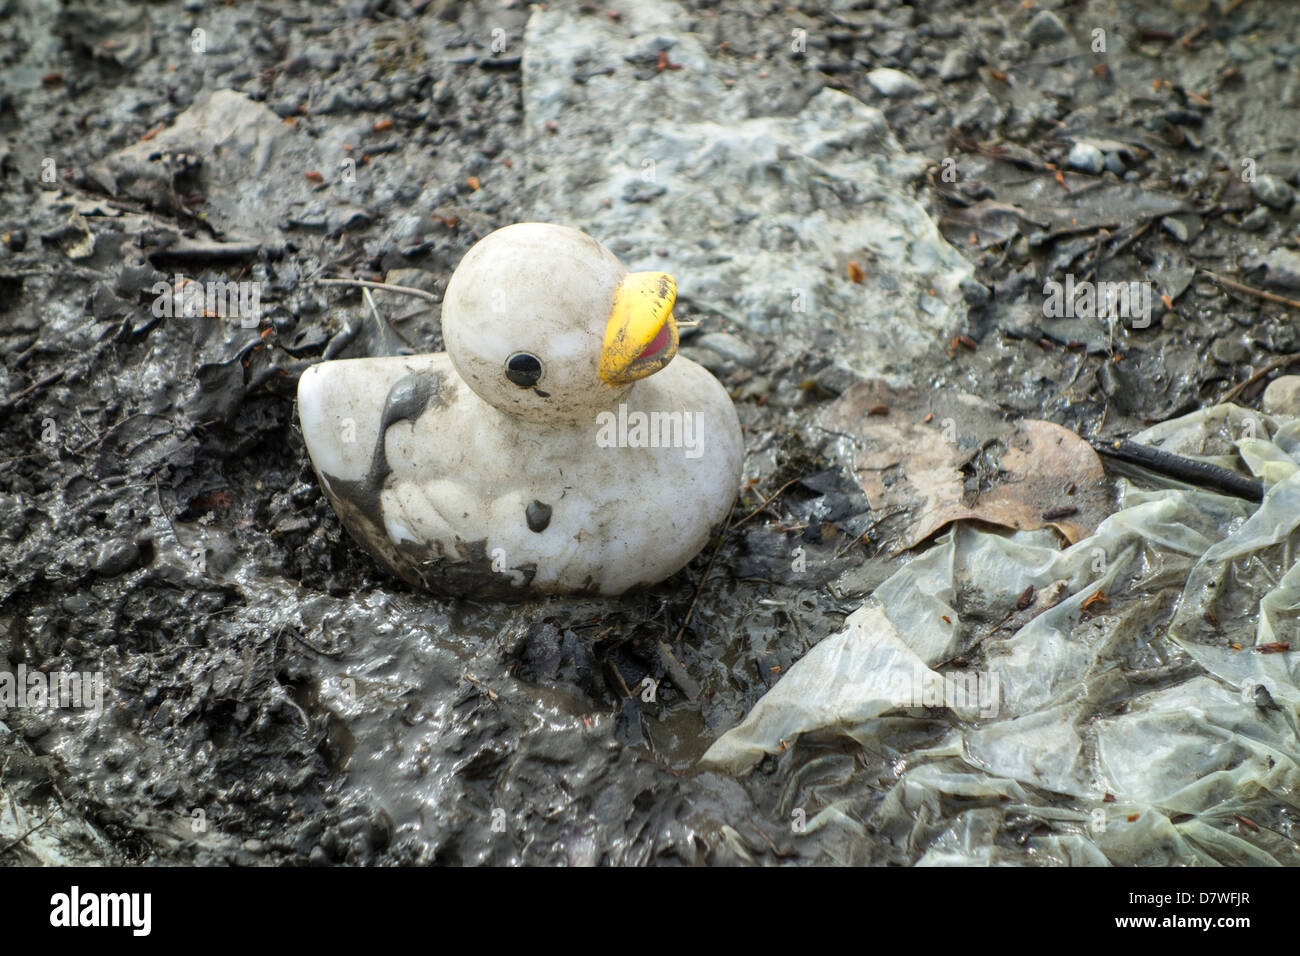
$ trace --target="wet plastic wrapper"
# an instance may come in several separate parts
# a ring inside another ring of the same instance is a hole
[[[1147,476],[1144,489],[1121,477],[1118,508],[1091,536],[1062,551],[1051,531],[998,534],[960,523],[883,583],[840,631],[815,646],[703,757],[703,765],[740,774],[811,732],[843,733],[867,750],[896,753],[893,782],[809,811],[808,829],[830,825],[872,830],[921,865],[1050,862],[1066,864],[1298,864],[1300,856],[1290,823],[1300,806],[1300,691],[1296,649],[1300,583],[1296,552],[1300,519],[1300,423],[1223,404],[1153,427],[1134,441],[1254,474],[1266,485],[1261,505]],[[909,750],[899,721],[933,721],[937,714],[950,729]]]

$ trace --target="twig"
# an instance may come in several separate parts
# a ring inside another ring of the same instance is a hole
[[[288,633],[290,637],[320,656],[333,660],[341,660],[343,656],[341,653],[332,653],[321,648],[306,639],[302,634],[298,633],[296,628],[289,628]],[[283,626],[280,630],[284,631]]]
[[[1181,38],[1180,42],[1183,47],[1190,50],[1192,43],[1209,29],[1209,22],[1204,22],[1190,31]]]
[[[610,658],[606,657],[605,662],[617,679],[618,683],[626,698],[632,699],[633,695],[622,674],[614,661]]]
[[[1269,363],[1242,382],[1230,389],[1221,400],[1221,404],[1235,401],[1237,397],[1264,378],[1280,369],[1296,363],[1300,363],[1300,353],[1292,353],[1280,357]]]
[[[415,288],[365,280],[336,278],[321,278],[314,280],[319,284],[359,287],[416,296],[436,303],[440,302],[437,296],[424,290]]]
[[[386,355],[389,351],[388,340],[384,321],[377,307],[369,288],[362,287],[362,291],[363,297],[376,323],[379,332],[380,340],[380,347]]]
[[[870,532],[883,522],[900,514],[905,513],[909,509],[905,506],[900,506],[885,513],[875,520],[859,535],[852,541],[841,549],[834,555],[834,559],[837,559],[850,550],[869,535]]]
[[[1113,259],[1148,231],[1154,223],[1156,219],[1147,219],[1142,225],[1116,245],[1107,251],[1107,256],[1106,261]]]
[[[1097,453],[1143,467],[1154,472],[1192,485],[1211,488],[1246,500],[1263,501],[1263,487],[1260,481],[1244,477],[1228,469],[1122,439],[1113,443],[1093,442],[1092,446]]]
[[[700,686],[690,675],[684,666],[676,658],[667,644],[659,639],[657,643],[660,654],[661,662],[667,671],[674,684],[689,700],[695,700],[700,692]]]
[[[49,822],[50,818],[46,817],[15,840],[0,848],[0,856],[1,856],[23,843],[32,834],[43,827]]]
[[[789,487],[800,480],[805,476],[799,476],[786,483],[768,498],[763,501],[756,509],[748,514],[734,525],[730,527],[730,530],[734,530],[742,525],[765,508]]]
[[[731,517],[735,509],[735,502],[733,502],[728,514],[727,522],[719,536],[718,542],[697,587],[682,623],[673,642],[679,643],[688,625],[701,593],[719,553],[726,540],[728,532],[731,526]]]
[[[1293,308],[1300,309],[1300,300],[1291,299],[1263,290],[1255,288],[1217,274],[1202,268],[1201,272],[1223,285],[1229,288],[1272,302]]]
[[[21,400],[32,392],[54,383],[63,377],[64,371],[57,371],[33,383],[22,391],[0,402],[0,411],[7,410],[17,405]]]
[[[157,250],[151,254],[151,258],[166,259],[183,259],[197,261],[206,261],[250,258],[258,255],[263,248],[262,244],[254,241],[244,242],[225,242],[198,240],[183,238],[171,245]]]

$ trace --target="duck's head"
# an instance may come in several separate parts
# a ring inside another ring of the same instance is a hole
[[[460,262],[447,286],[442,309],[442,326],[447,352],[459,375],[480,397],[501,410],[530,421],[558,423],[587,421],[612,405],[638,380],[666,367],[678,350],[678,330],[672,314],[676,288],[672,276],[658,273],[628,273],[614,255],[579,229],[540,223],[520,223],[497,230],[476,243]]]

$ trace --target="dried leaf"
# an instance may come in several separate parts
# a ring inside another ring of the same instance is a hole
[[[879,379],[855,384],[826,409],[823,425],[853,438],[851,470],[875,512],[900,511],[903,525],[888,546],[893,554],[918,545],[954,520],[977,520],[1013,529],[1054,528],[1070,544],[1087,537],[1113,508],[1100,460],[1087,442],[1053,423],[1027,419],[1016,423],[1005,423],[999,409],[963,392],[913,388],[895,389]],[[1077,488],[1067,508],[1061,507],[1062,488],[1072,484]],[[982,480],[967,474],[979,457],[986,466]],[[888,416],[870,415],[869,410],[888,406]]]

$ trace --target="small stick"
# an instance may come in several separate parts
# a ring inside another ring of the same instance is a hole
[[[1263,501],[1263,487],[1261,482],[1240,475],[1227,469],[1126,440],[1111,443],[1093,442],[1092,446],[1097,453],[1143,467],[1159,474],[1193,485],[1211,488],[1246,500]]]
[[[786,483],[768,498],[761,503],[756,509],[731,526],[730,530],[738,528],[765,508],[789,487],[806,476],[799,476]]]
[[[616,678],[625,696],[630,699],[633,695],[623,676],[614,661],[608,657],[604,660]]]
[[[1300,309],[1300,300],[1290,299],[1264,290],[1258,289],[1219,275],[1208,270],[1202,269],[1200,271],[1226,287],[1257,297],[1264,300],[1288,306],[1292,308]]]
[[[362,293],[366,303],[376,323],[379,333],[381,347],[385,353],[389,352],[388,340],[384,321],[377,307],[369,288],[363,287]]]
[[[15,840],[0,848],[0,856],[1,856],[20,845],[30,836],[49,822],[50,818],[48,817],[31,828]]]
[[[679,643],[688,625],[701,593],[723,544],[725,543],[730,525],[731,518],[735,508],[734,501],[729,512],[727,522],[719,536],[718,542],[702,577],[696,588],[693,598],[673,643]]]
[[[1220,403],[1227,403],[1233,401],[1252,386],[1275,371],[1300,361],[1300,353],[1294,353],[1282,356],[1269,363],[1242,382],[1230,389],[1224,396]]]
[[[258,255],[264,246],[259,242],[224,242],[200,240],[192,240],[183,238],[170,246],[158,249],[154,254],[159,259],[183,259],[201,261],[248,258]]]
[[[1180,41],[1181,45],[1186,49],[1190,49],[1193,42],[1209,29],[1209,22],[1204,22],[1183,36]]]
[[[0,411],[6,410],[15,406],[25,397],[34,391],[45,387],[61,379],[64,375],[64,371],[56,371],[33,383],[19,393],[0,401]]]
[[[883,522],[900,514],[905,513],[908,509],[904,506],[900,506],[885,513],[871,523],[863,532],[847,545],[835,554],[833,558],[837,559],[850,550],[867,537],[870,532]]]
[[[695,700],[700,692],[700,686],[689,674],[685,667],[678,661],[667,644],[659,639],[657,643],[662,665],[664,666],[673,682],[689,700]]]
[[[435,303],[440,302],[437,296],[424,290],[415,288],[365,280],[336,278],[322,278],[315,280],[318,284],[347,286],[365,288],[416,296]]]
[[[1151,228],[1155,221],[1154,219],[1147,219],[1143,224],[1116,245],[1107,250],[1106,261],[1112,260],[1133,243],[1140,238]],[[1094,263],[1090,276],[1095,274],[1097,263]]]

